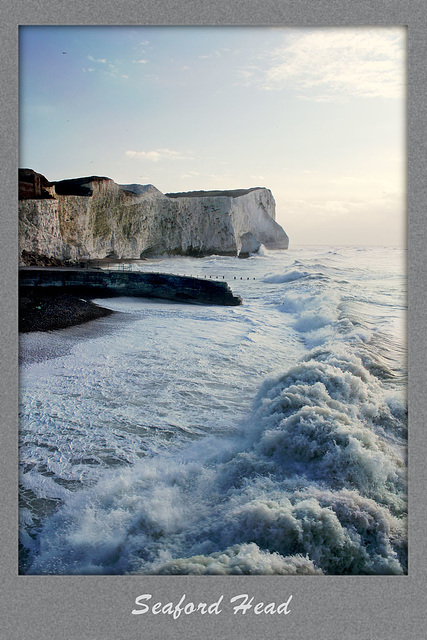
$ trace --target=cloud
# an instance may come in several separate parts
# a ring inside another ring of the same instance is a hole
[[[363,177],[363,178],[351,176],[341,176],[343,177],[333,178],[328,181],[332,184],[347,187],[362,185],[371,184],[375,184],[379,181],[375,180],[369,179],[369,177]],[[309,171],[305,173],[310,173]]]
[[[187,160],[192,158],[184,155],[180,152],[171,150],[166,148],[147,151],[140,151],[128,150],[125,152],[126,156],[136,159],[152,161],[153,162],[157,162],[164,159],[169,160]]]
[[[350,201],[334,200],[327,200],[321,204],[316,203],[312,203],[312,208],[314,211],[318,211],[330,214],[330,215],[343,214],[349,214],[351,210],[355,205],[355,203]]]
[[[120,67],[123,67],[122,61],[114,61],[118,64],[113,63],[109,61],[105,58],[96,58],[91,55],[88,55],[86,58],[96,65],[88,68],[83,68],[83,71],[95,72],[100,73],[103,75],[107,75],[118,78],[120,77],[122,78],[129,79],[129,75],[121,73]]]
[[[104,75],[119,76],[119,69],[105,58],[96,58],[92,55],[88,55],[87,58],[92,64],[92,66],[84,68],[83,69],[84,72],[95,72],[100,73]]]
[[[217,50],[209,54],[202,54],[197,57],[200,59],[208,59],[221,57],[223,51],[227,52],[230,50],[228,49],[219,49],[221,50]]]
[[[202,175],[198,172],[196,171],[188,171],[188,172],[182,175],[181,177],[183,178],[196,177]]]
[[[313,198],[305,199],[284,197],[282,203],[283,209],[287,211],[287,215],[292,216],[303,216],[308,219],[325,221],[331,218],[338,218],[344,220],[352,220],[351,224],[355,224],[356,219],[360,225],[361,217],[372,218],[376,218],[371,214],[375,210],[377,218],[388,213],[401,216],[403,221],[404,200],[405,196],[396,191],[387,191],[382,190],[368,195],[364,197],[358,197],[357,195],[344,197],[339,199],[330,199],[326,197]]]
[[[255,74],[252,68],[248,66],[247,81],[254,77],[264,90],[275,90],[289,88],[297,90],[301,99],[319,101],[330,101],[339,100],[349,96],[365,98],[398,98],[403,95],[405,76],[405,38],[403,28],[343,28],[341,29],[322,29],[294,34],[288,37],[286,44],[272,51],[266,69]]]
[[[263,74],[259,67],[255,65],[248,65],[248,66],[236,69],[239,77],[239,84],[248,87],[252,86],[260,83],[260,73]],[[263,76],[261,81],[262,85],[265,81]]]
[[[200,180],[207,181],[215,181],[213,182],[223,181],[221,182],[228,181],[230,179],[228,175],[222,175],[192,171],[189,171],[181,175],[181,179],[188,179],[199,178],[199,184]]]
[[[106,62],[108,61],[104,58],[97,58],[99,59],[92,57],[94,56],[89,55],[87,56],[90,61],[99,63],[104,64],[108,63]]]
[[[149,61],[145,59],[140,59],[138,60],[132,60],[133,63],[140,64],[145,64]]]

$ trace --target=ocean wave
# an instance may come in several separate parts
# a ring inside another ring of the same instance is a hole
[[[331,490],[317,483],[293,477],[280,481],[275,476],[259,475],[262,466],[255,464],[257,471],[251,478],[235,478],[237,458],[219,466],[215,471],[183,464],[156,471],[149,480],[147,465],[100,484],[93,492],[75,496],[45,524],[37,546],[30,554],[29,574],[56,574],[195,573],[222,572],[251,574],[291,572],[289,557],[305,557],[311,570],[332,574],[400,574],[406,572],[406,523],[385,507],[353,490]],[[238,552],[231,563],[226,556],[234,546],[257,545],[261,556]],[[218,489],[231,474],[237,482],[229,486],[226,493],[220,495]]]
[[[40,381],[47,372],[42,366],[34,373],[46,406],[28,392],[22,450],[25,507],[22,511],[22,573],[35,574],[286,575],[317,574],[404,574],[407,570],[406,404],[403,348],[390,335],[375,305],[379,296],[369,303],[369,277],[360,284],[357,266],[332,273],[312,256],[283,267],[284,257],[266,252],[259,262],[260,275],[268,257],[273,272],[259,278],[241,308],[228,310],[197,309],[189,315],[182,308],[132,303],[133,329],[108,342],[79,345],[72,369],[65,365],[48,389]],[[256,381],[247,395],[245,409],[233,411],[242,402],[243,388],[249,378]],[[162,420],[147,426],[155,402]],[[76,392],[79,379],[81,404],[69,400],[69,390]],[[40,505],[46,510],[39,519],[33,514]],[[149,320],[154,333],[147,336]]]
[[[279,554],[261,550],[254,542],[247,544],[235,545],[220,552],[213,553],[207,556],[201,555],[184,558],[178,558],[164,564],[150,573],[160,575],[180,575],[184,574],[199,575],[313,575],[324,574],[321,570],[316,568],[313,563],[306,557],[299,555],[283,557]]]
[[[325,273],[319,272],[301,271],[293,270],[284,274],[268,274],[263,278],[263,282],[272,284],[276,284],[291,283],[298,280],[309,280],[326,281],[330,279]]]
[[[375,421],[380,418],[382,426],[389,419],[391,430],[396,418],[375,377],[366,370],[359,359],[318,350],[284,374],[263,384],[255,400],[252,415],[246,420],[238,437],[204,439],[173,455],[165,455],[107,475],[94,488],[69,496],[57,513],[45,522],[37,544],[30,552],[28,573],[220,573],[243,574],[300,572],[397,574],[406,572],[405,464],[385,439],[375,432]],[[294,561],[295,556],[308,562]]]
[[[282,474],[301,474],[314,480],[327,482],[330,487],[343,487],[354,489],[394,509],[405,508],[400,497],[405,494],[405,464],[377,431],[376,424],[381,424],[381,434],[387,433],[387,424],[393,438],[396,434],[395,425],[400,419],[393,412],[376,378],[365,369],[361,361],[355,357],[341,357],[319,350],[284,375],[265,383],[255,401],[254,433],[258,439],[253,441],[255,449],[276,462]]]

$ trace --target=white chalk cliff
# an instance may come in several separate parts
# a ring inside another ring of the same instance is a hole
[[[244,256],[257,251],[262,244],[268,248],[287,249],[289,240],[285,232],[275,220],[275,202],[270,190],[263,188],[231,191],[186,193],[165,195],[152,185],[119,185],[107,178],[91,177],[50,183],[42,176],[30,170],[20,170],[19,245],[22,262],[28,262],[29,257],[39,256],[60,261],[104,258],[108,256],[128,259],[165,254],[202,256],[215,254]]]

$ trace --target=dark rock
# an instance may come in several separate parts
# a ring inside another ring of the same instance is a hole
[[[46,291],[39,289],[28,289],[20,293],[19,300],[19,332],[46,331],[65,328],[110,315],[112,311],[96,305],[88,300],[83,300],[65,291]]]
[[[53,184],[46,179],[43,175],[38,173],[31,169],[19,169],[19,200],[31,199],[54,198],[55,196],[55,188]]]
[[[44,255],[29,251],[23,250],[21,256],[22,262],[27,266],[52,267],[60,267],[67,266],[66,262],[53,257],[49,257]]]
[[[108,177],[91,176],[89,177],[85,177],[65,180],[54,182],[57,195],[70,195],[91,197],[93,193],[93,189],[90,183],[99,182],[113,182]]]

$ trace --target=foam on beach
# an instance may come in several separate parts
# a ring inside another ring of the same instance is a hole
[[[240,307],[215,309],[129,299],[111,299],[110,306],[123,313],[108,319],[115,331],[72,342],[67,354],[23,367],[21,399],[22,572],[33,574],[184,574],[205,575],[400,574],[407,572],[406,489],[406,387],[404,341],[398,330],[405,299],[398,269],[385,289],[382,271],[393,274],[391,254],[368,252],[371,261],[360,271],[355,252],[343,249],[338,252],[300,251],[297,258],[268,252],[242,267],[237,260],[177,261],[180,266],[210,270],[227,267],[232,276],[239,268],[258,275],[256,280],[235,282],[246,303]],[[312,277],[295,278],[295,272],[311,273]]]

